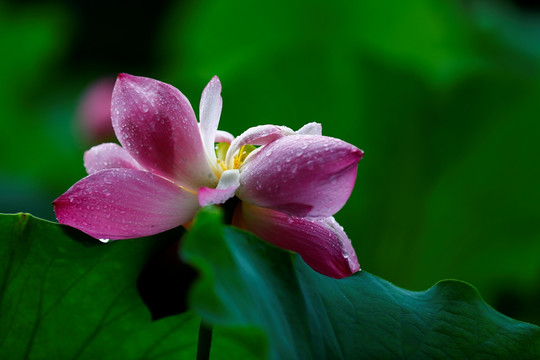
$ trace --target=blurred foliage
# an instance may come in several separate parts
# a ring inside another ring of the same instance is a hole
[[[27,211],[53,220],[51,202],[84,174],[81,155],[88,146],[74,132],[75,108],[84,88],[98,77],[123,71],[170,82],[187,95],[197,112],[201,90],[213,74],[221,77],[224,101],[221,128],[237,135],[250,126],[271,123],[298,128],[309,121],[321,122],[324,135],[342,138],[367,152],[359,167],[357,185],[347,205],[336,217],[353,241],[363,269],[411,290],[424,290],[440,279],[457,278],[474,284],[488,302],[507,315],[540,324],[540,186],[536,144],[540,141],[540,101],[540,52],[537,40],[540,33],[538,9],[524,1],[447,0],[306,2],[281,0],[256,4],[245,0],[209,0],[201,1],[134,3],[127,9],[100,1],[93,5],[88,2],[49,2],[0,5],[0,44],[2,48],[0,94],[0,212]]]

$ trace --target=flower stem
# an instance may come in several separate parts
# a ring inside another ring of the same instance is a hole
[[[198,337],[198,343],[196,360],[209,360],[210,356],[210,352],[213,332],[213,328],[211,324],[206,323],[201,320]],[[236,207],[239,206],[240,200],[236,197],[231,198],[223,206],[225,214],[224,219],[224,224],[230,225],[232,221]]]
[[[197,354],[196,360],[209,360],[210,356],[210,352],[212,337],[212,332],[213,330],[212,325],[204,323],[201,319],[199,331]]]
[[[224,223],[227,225],[231,225],[233,220],[234,214],[235,211],[238,206],[241,206],[240,201],[236,196],[226,201],[222,206],[224,210]]]

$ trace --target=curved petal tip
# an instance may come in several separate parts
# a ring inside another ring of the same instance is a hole
[[[360,270],[358,260],[351,242],[340,225],[331,217],[320,219],[312,219],[290,216],[284,213],[258,207],[243,203],[240,218],[236,217],[233,221],[241,225],[261,238],[275,245],[298,253],[308,265],[316,271],[327,276],[338,279],[352,275]]]

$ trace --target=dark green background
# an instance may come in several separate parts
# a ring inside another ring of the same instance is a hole
[[[343,139],[363,149],[366,154],[359,166],[357,184],[348,204],[336,217],[353,241],[363,269],[410,290],[424,290],[440,279],[455,278],[472,283],[492,306],[511,317],[540,324],[540,170],[538,157],[540,102],[540,12],[527,2],[413,0],[409,1],[353,1],[317,2],[279,0],[255,5],[252,1],[133,1],[128,8],[103,1],[3,1],[0,5],[0,213],[26,211],[43,218],[55,219],[50,202],[85,174],[81,154],[90,146],[77,131],[75,112],[80,96],[93,80],[123,72],[156,78],[173,84],[188,96],[197,112],[201,91],[213,74],[222,79],[224,104],[220,128],[237,135],[250,126],[269,123],[297,128],[310,121],[322,122],[324,134]]]

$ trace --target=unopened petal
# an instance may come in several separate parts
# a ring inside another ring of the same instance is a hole
[[[155,234],[178,226],[191,220],[199,207],[196,195],[186,191],[166,179],[148,172],[130,169],[110,169],[97,172],[84,178],[75,184],[65,193],[53,202],[57,218],[60,223],[74,227],[96,238],[109,239],[122,239],[140,237]]]
[[[88,174],[92,174],[105,169],[120,168],[141,169],[140,165],[134,160],[128,152],[117,144],[113,143],[105,143],[93,147],[84,153],[84,165]]]
[[[214,144],[222,108],[222,101],[221,92],[222,88],[218,77],[214,76],[207,85],[202,93],[199,110],[200,124],[199,122],[200,131],[203,143],[209,162],[212,164],[216,164],[216,156],[214,148]]]
[[[124,74],[119,74],[113,93],[111,112],[113,126],[118,139],[122,145],[144,168],[174,181],[181,185],[197,190],[201,186],[215,186],[217,179],[206,158],[197,122],[192,108],[186,97],[178,90],[172,86],[156,80]]]
[[[247,130],[236,138],[232,142],[227,154],[225,162],[226,162],[228,168],[233,168],[234,158],[237,151],[241,149],[242,146],[247,145],[265,145],[284,136],[295,134],[290,128],[284,126],[268,125],[261,125],[259,126],[253,127]]]
[[[214,190],[213,188],[201,187],[198,194],[199,203],[201,207],[214,204],[221,204],[225,202],[234,196],[236,191],[240,184],[239,181],[239,171],[236,169],[232,170],[228,170],[224,171],[217,186]]]
[[[305,262],[315,270],[332,278],[342,278],[350,275],[360,270],[358,260],[350,240],[341,227],[332,217],[321,219],[313,220],[291,216],[280,212],[262,208],[243,203],[242,208],[241,219],[234,218],[245,228],[261,238],[279,247],[294,251],[301,255]]]
[[[239,198],[255,205],[275,209],[292,215],[304,217],[326,217],[331,216],[341,209],[348,199],[354,186],[358,164],[364,153],[354,146],[338,139],[323,136],[309,135],[294,135],[280,138],[273,142],[263,147],[247,162],[240,168],[241,173],[240,180],[241,185],[237,192]]]
[[[305,125],[297,131],[296,130],[296,134],[301,135],[322,135],[322,128],[321,124],[314,122],[312,122]]]
[[[230,144],[234,139],[234,136],[228,132],[220,130],[216,131],[215,142],[222,142]]]

